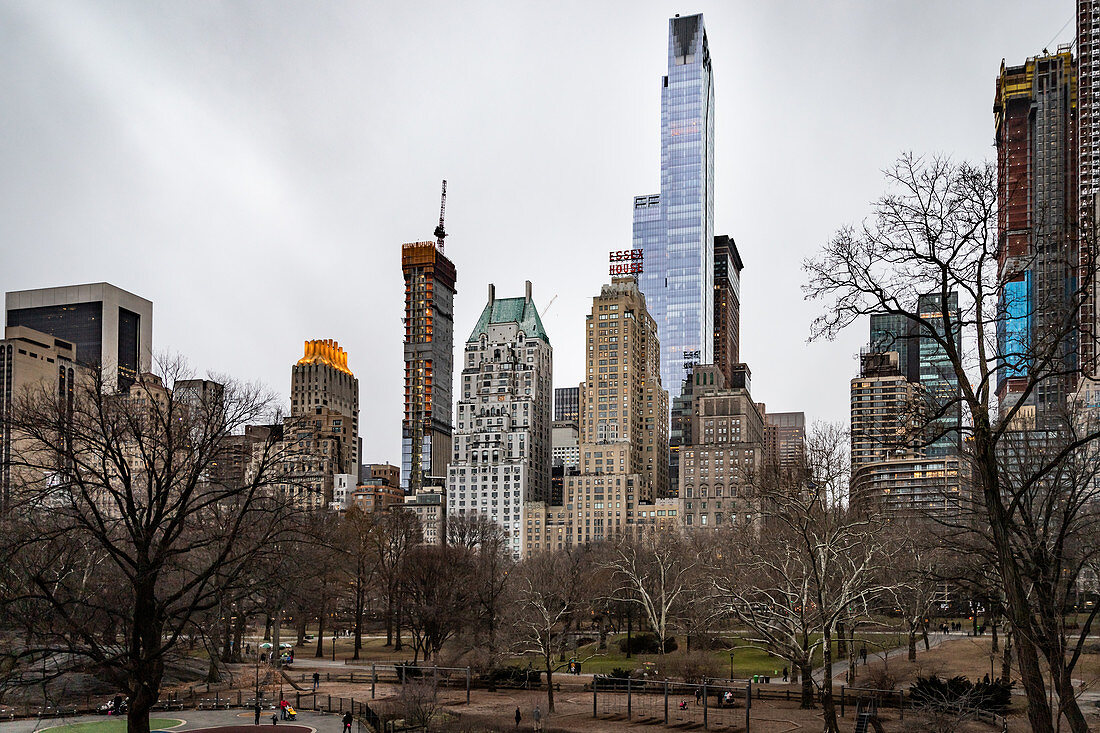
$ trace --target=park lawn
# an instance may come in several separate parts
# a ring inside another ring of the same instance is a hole
[[[120,717],[116,718],[112,717],[104,720],[76,723],[48,728],[55,733],[124,733],[127,729],[127,719]],[[164,729],[181,725],[184,721],[177,719],[168,719],[150,718],[150,730]]]

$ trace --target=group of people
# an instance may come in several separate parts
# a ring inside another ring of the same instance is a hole
[[[534,731],[542,731],[542,715],[540,707],[536,704],[533,711],[532,716],[534,724]],[[514,715],[516,728],[518,729],[522,720],[522,715],[519,707],[517,707]]]
[[[962,622],[951,621],[953,622],[944,622],[940,624],[940,629],[941,633],[962,632]]]

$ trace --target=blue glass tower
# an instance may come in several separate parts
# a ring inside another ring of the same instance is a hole
[[[694,363],[713,363],[714,277],[714,94],[709,49],[702,14],[669,19],[668,74],[662,78],[661,194],[634,197],[633,247],[644,251],[644,270],[638,279],[650,313],[657,322],[661,349],[661,378],[672,399],[681,394],[682,382],[690,374]]]

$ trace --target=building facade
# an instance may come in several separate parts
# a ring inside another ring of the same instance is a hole
[[[108,391],[123,390],[152,368],[152,302],[107,283],[90,284],[10,292],[6,294],[6,323],[8,327],[24,326],[74,344],[78,364],[101,370],[104,386]]]
[[[567,470],[579,470],[580,456],[579,429],[576,423],[569,421],[561,421],[555,420],[552,425],[552,465],[562,467]]]
[[[508,537],[513,556],[520,557],[524,502],[550,500],[551,492],[552,438],[552,348],[532,298],[531,283],[527,281],[525,297],[496,299],[494,286],[490,284],[488,301],[465,346],[462,358],[461,395],[457,407],[452,459],[447,472],[447,512],[461,516],[484,515],[500,526]]]
[[[765,412],[764,439],[764,449],[765,463],[782,469],[793,469],[805,466],[806,454],[805,414],[801,412]]]
[[[654,505],[655,498],[664,491],[668,481],[668,395],[660,384],[660,348],[656,324],[646,311],[646,302],[633,276],[614,277],[593,300],[592,311],[586,318],[586,379],[580,390],[580,463],[577,471],[563,475],[562,503],[530,502],[524,508],[523,554],[529,555],[536,551],[581,545],[638,533],[643,507]]]
[[[741,272],[744,266],[735,242],[732,237],[721,235],[714,238],[714,363],[722,369],[727,382],[732,382],[735,367],[740,361],[739,343],[740,289]]]
[[[1077,51],[1078,55],[1077,117],[1078,127],[1077,143],[1078,151],[1078,221],[1086,228],[1094,230],[1100,219],[1096,214],[1097,194],[1100,189],[1100,0],[1076,0]],[[1097,377],[1097,338],[1100,333],[1097,320],[1097,290],[1096,275],[1092,274],[1092,284],[1082,301],[1080,318],[1082,330],[1079,347],[1079,356],[1082,372],[1089,377]],[[1082,275],[1095,266],[1095,256],[1086,245],[1080,248]]]
[[[5,338],[0,341],[0,510],[8,508],[11,502],[23,489],[41,485],[50,480],[48,476],[35,475],[17,466],[20,447],[20,435],[13,428],[14,411],[22,395],[32,390],[44,390],[61,401],[59,407],[67,401],[71,409],[77,380],[82,378],[82,367],[76,362],[76,346],[69,341],[23,326],[9,327],[5,329]]]
[[[663,349],[661,356],[661,380],[674,399],[679,393],[682,382],[694,363],[712,363],[714,343],[714,93],[709,45],[701,13],[669,19],[668,71],[661,81],[661,192],[633,198],[633,247],[644,253],[644,269],[638,280],[652,318],[656,321]]]
[[[579,387],[554,388],[554,421],[572,422],[579,425]]]
[[[744,386],[727,386],[722,368],[717,365],[697,365],[693,371],[691,429],[691,441],[681,448],[680,475],[680,514],[686,528],[704,528],[726,525],[742,525],[757,532],[761,521],[760,506],[754,487],[763,467],[764,449],[764,414]]]
[[[1028,398],[1040,422],[1061,412],[1068,396],[1076,387],[1075,371],[1079,369],[1077,336],[1060,325],[1075,312],[1080,279],[1078,146],[1077,141],[1077,64],[1069,47],[1060,47],[1056,53],[1032,57],[1020,66],[1002,66],[997,80],[994,107],[998,181],[998,271],[1000,286],[998,337],[1000,357],[997,392],[1003,410],[1018,403],[1040,359],[1052,351],[1053,367],[1039,366],[1041,380]],[[1053,337],[1057,342],[1053,349],[1049,345]]]
[[[900,370],[898,353],[892,352],[866,352],[862,354],[860,376],[850,381],[851,459],[853,470],[859,465],[899,458],[924,457],[924,391],[921,385],[907,380]]]
[[[339,445],[339,455],[336,460],[337,473],[353,475],[352,488],[358,480],[359,466],[358,420],[359,412],[359,385],[357,379],[348,367],[348,355],[334,339],[305,341],[304,355],[292,368],[291,391],[291,417],[308,417],[321,415],[323,411],[338,413],[340,417],[333,418],[330,428]]]
[[[866,511],[876,511],[893,516],[930,517],[958,516],[963,504],[962,490],[963,486],[960,459],[956,454],[931,458],[906,458],[863,464],[855,468],[851,481],[852,490],[851,502],[854,509]]]
[[[413,495],[421,487],[428,484],[443,485],[451,455],[453,354],[453,302],[456,291],[456,268],[433,241],[406,243],[402,247],[402,268],[405,284],[405,328],[404,357],[405,371],[404,414],[402,426],[402,483]]]

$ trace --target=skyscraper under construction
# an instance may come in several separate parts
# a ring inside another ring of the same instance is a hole
[[[426,485],[443,483],[451,456],[453,344],[453,302],[456,291],[456,268],[443,253],[441,237],[436,241],[408,243],[402,246],[402,267],[405,283],[405,330],[404,353],[405,372],[404,415],[402,427],[402,486],[411,493]]]
[[[994,104],[998,177],[998,254],[1001,321],[998,334],[1001,369],[996,392],[1003,406],[1017,404],[1031,378],[1041,377],[1036,389],[1026,397],[1040,419],[1062,409],[1068,393],[1075,388],[1078,365],[1078,333],[1064,325],[1079,309],[1080,257],[1078,224],[1077,65],[1068,46],[1030,59],[1020,66],[1001,66]]]

